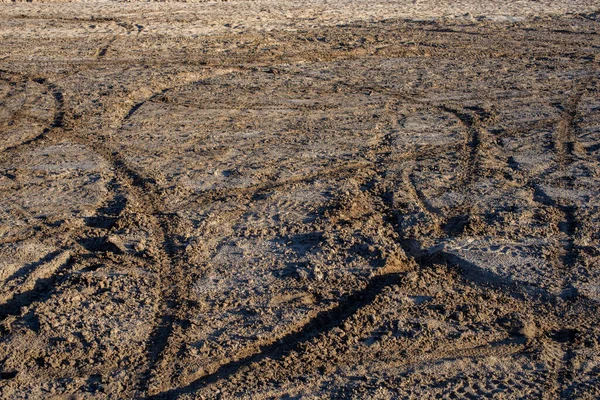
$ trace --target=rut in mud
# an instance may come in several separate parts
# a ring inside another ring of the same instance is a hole
[[[246,26],[227,23],[209,29],[204,5],[188,5],[184,18],[179,5],[165,4],[142,16],[136,6],[105,3],[65,11],[33,5],[19,6],[40,13],[28,14],[1,7],[2,34],[10,55],[0,59],[0,392],[2,398],[65,396],[127,398],[369,398],[509,396],[598,398],[600,349],[597,311],[600,298],[600,204],[597,199],[600,173],[599,21],[597,11],[520,17],[394,18],[335,20],[286,19],[266,11]],[[223,10],[254,9],[257,4],[222,3]],[[214,9],[215,22],[227,12]]]

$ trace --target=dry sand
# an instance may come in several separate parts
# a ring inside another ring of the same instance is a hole
[[[596,1],[382,1],[286,1],[259,0],[197,3],[116,2],[108,1],[0,4],[0,398],[21,398],[240,398],[265,399],[294,398],[600,398],[600,94],[600,7]]]

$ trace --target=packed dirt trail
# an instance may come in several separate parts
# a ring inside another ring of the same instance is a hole
[[[596,1],[364,0],[238,1],[179,3],[101,1],[0,3],[0,398],[278,399],[503,398],[600,398],[600,6]]]

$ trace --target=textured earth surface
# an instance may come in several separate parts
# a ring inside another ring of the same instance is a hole
[[[592,1],[317,1],[279,2],[260,0],[198,3],[8,3],[0,7],[0,398],[19,398],[239,398],[600,398],[600,6]]]

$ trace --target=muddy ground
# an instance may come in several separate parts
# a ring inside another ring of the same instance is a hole
[[[277,3],[266,1],[212,3],[115,3],[5,4],[0,6],[0,385],[1,398],[254,398],[600,398],[600,93],[600,15],[594,2],[386,2]]]

